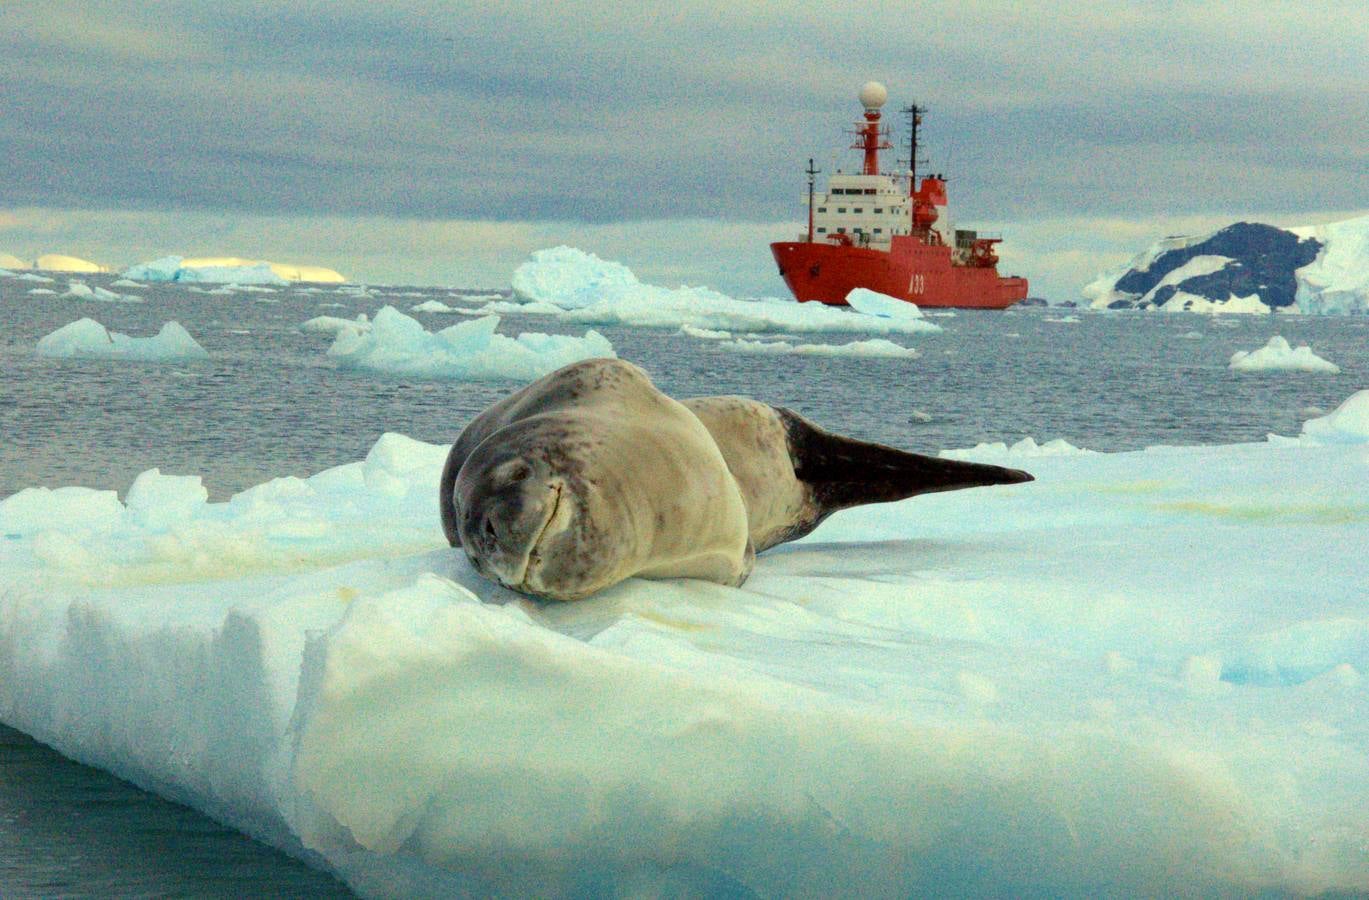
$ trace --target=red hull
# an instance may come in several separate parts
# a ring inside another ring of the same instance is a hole
[[[952,265],[950,247],[923,243],[912,236],[895,235],[889,251],[819,242],[777,242],[770,245],[783,279],[799,302],[816,301],[831,305],[846,305],[846,296],[853,288],[865,288],[925,307],[1005,308],[1027,297],[1027,280],[1019,277],[1000,277],[994,267]]]

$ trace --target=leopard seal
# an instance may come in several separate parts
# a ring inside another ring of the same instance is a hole
[[[486,409],[466,426],[449,452],[441,480],[440,507],[444,531],[450,544],[462,547],[478,572],[516,591],[552,599],[577,600],[629,577],[694,577],[732,585],[744,582],[754,562],[745,505],[737,484],[707,429],[686,407],[658,390],[640,368],[619,359],[601,358],[573,363],[536,381]]]
[[[1020,470],[920,455],[831,433],[790,410],[735,395],[674,400],[659,390],[639,367],[619,359],[590,359],[561,368],[488,407],[465,427],[450,450],[441,476],[439,505],[444,532],[451,546],[462,548],[479,574],[522,593],[557,600],[579,600],[629,577],[694,577],[739,586],[750,574],[756,553],[807,534],[831,513],[857,505],[898,500],[922,493],[1033,480]]]

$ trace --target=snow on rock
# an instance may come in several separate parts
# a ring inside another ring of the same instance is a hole
[[[1369,624],[1364,615],[1369,506],[1345,485],[1363,482],[1363,447],[1250,445],[1032,458],[1033,484],[937,494],[840,512],[803,540],[761,555],[741,589],[689,580],[629,580],[588,601],[541,605],[484,582],[442,537],[433,495],[448,448],[386,434],[362,462],[255,486],[224,503],[204,503],[196,481],[145,472],[124,505],[112,491],[32,488],[0,501],[0,719],[77,759],[191,805],[270,843],[329,865],[363,896],[692,895],[823,896],[856,884],[861,895],[1358,895],[1369,892],[1363,821],[1369,798]],[[1364,420],[1357,394],[1344,417]]]
[[[1269,340],[1265,346],[1253,351],[1238,351],[1232,355],[1229,365],[1230,370],[1241,372],[1286,371],[1299,371],[1335,374],[1340,372],[1339,367],[1313,353],[1309,346],[1303,345],[1293,349],[1285,338],[1276,335]]]
[[[84,318],[65,326],[39,340],[36,352],[42,356],[61,358],[79,357],[117,359],[151,362],[181,361],[207,357],[207,352],[177,321],[166,322],[155,336],[142,338],[133,337],[117,332],[111,332],[95,320]]]
[[[59,296],[64,298],[108,302],[139,303],[144,301],[141,297],[130,295],[123,295],[98,286],[93,287],[81,281],[70,281],[68,285],[68,290]]]
[[[487,309],[494,311],[556,313],[574,323],[679,329],[685,325],[708,330],[744,332],[865,332],[878,334],[936,332],[941,328],[904,309],[899,316],[866,315],[851,309],[777,299],[739,300],[708,288],[684,286],[672,289],[643,283],[626,267],[569,246],[537,251],[514,272],[512,283],[516,298],[525,304],[491,304]]]
[[[921,311],[915,304],[864,288],[855,288],[848,293],[846,300],[849,306],[862,314],[884,318],[921,319],[923,316]]]
[[[340,330],[328,353],[341,367],[408,376],[464,380],[534,379],[570,363],[587,358],[616,356],[607,338],[592,330],[580,338],[529,332],[511,338],[495,333],[501,318],[491,315],[457,324],[431,334],[416,320],[387,305],[376,314],[369,331]]]
[[[267,261],[234,257],[198,257],[186,258],[172,255],[136,265],[125,270],[123,277],[153,282],[227,283],[243,285],[268,285],[279,286],[299,282],[342,283],[347,280],[334,270],[318,266],[286,264]]]
[[[59,254],[44,254],[37,259],[34,268],[42,270],[78,273],[101,273],[109,271],[109,267],[76,257]]]
[[[1125,268],[1100,276],[1081,291],[1093,308],[1136,308],[1199,312],[1343,314],[1369,312],[1369,219],[1368,215],[1325,225],[1281,228],[1259,223],[1239,222],[1206,235],[1165,238],[1136,256]]]

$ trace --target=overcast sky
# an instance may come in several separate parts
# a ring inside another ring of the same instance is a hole
[[[1363,2],[1178,4],[1060,4],[675,2],[622,9],[621,3],[250,2],[0,1],[0,250],[24,257],[60,251],[119,266],[163,255],[238,255],[331,266],[357,280],[500,286],[530,249],[564,242],[624,261],[649,281],[704,284],[743,294],[783,292],[765,244],[792,236],[802,218],[803,166],[811,155],[823,169],[858,163],[845,130],[860,113],[855,92],[869,78],[889,86],[889,113],[914,100],[931,108],[922,132],[932,168],[950,175],[951,213],[958,225],[1003,231],[1005,267],[1033,280],[1033,291],[1061,299],[1162,234],[1213,228],[1244,217],[1288,225],[1327,221],[1369,211],[1369,16]]]

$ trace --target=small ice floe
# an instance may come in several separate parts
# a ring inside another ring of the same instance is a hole
[[[89,358],[118,359],[147,362],[180,361],[207,357],[207,352],[178,322],[170,321],[164,324],[158,334],[152,337],[138,338],[107,330],[101,323],[88,318],[84,318],[67,325],[41,339],[37,346],[38,355],[56,358]]]
[[[68,290],[60,296],[65,299],[75,299],[108,302],[139,303],[144,302],[141,297],[130,295],[123,295],[97,286],[93,287],[82,281],[71,281],[68,285]]]
[[[1230,358],[1229,369],[1239,372],[1287,371],[1299,371],[1332,374],[1341,372],[1338,366],[1318,356],[1305,344],[1294,349],[1284,337],[1276,335],[1270,339],[1265,346],[1254,351],[1238,351]]]

